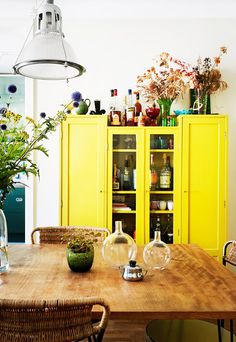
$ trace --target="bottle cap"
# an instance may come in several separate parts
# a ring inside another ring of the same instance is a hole
[[[117,96],[118,92],[117,89],[114,89],[114,96]]]
[[[132,89],[128,89],[128,95],[132,95]]]
[[[111,96],[114,96],[114,89],[111,89],[110,92],[111,92]]]

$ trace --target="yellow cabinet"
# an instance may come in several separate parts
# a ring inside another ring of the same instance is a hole
[[[104,227],[106,226],[106,160],[107,151],[106,148],[107,139],[106,135],[107,117],[99,115],[88,116],[86,115],[74,116],[70,115],[62,125],[61,162],[61,197],[62,201],[61,220],[61,225],[88,225]]]
[[[182,137],[182,186],[181,217],[182,243],[195,243],[202,247],[211,255],[215,257],[220,257],[222,252],[222,247],[227,238],[226,230],[227,224],[227,123],[227,117],[219,115],[215,116],[197,115],[182,116],[179,120]]]
[[[159,219],[162,227],[163,240],[170,243],[175,242],[179,242],[179,230],[175,228],[180,226],[178,224],[179,216],[179,202],[178,197],[180,193],[179,152],[179,144],[178,127],[118,127],[114,128],[108,127],[108,144],[109,148],[108,159],[108,228],[114,231],[114,223],[118,220],[122,220],[124,231],[134,237],[139,245],[149,242],[153,237],[157,222]],[[162,188],[159,181],[164,155],[167,157],[170,163],[171,181],[167,188]],[[151,187],[150,163],[151,155],[153,159],[153,164],[156,170],[155,185]]]

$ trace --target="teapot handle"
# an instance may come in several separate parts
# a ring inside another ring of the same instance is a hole
[[[91,103],[90,99],[87,98],[83,101],[87,104],[88,107],[88,109]],[[86,102],[87,100],[88,102],[89,103]]]

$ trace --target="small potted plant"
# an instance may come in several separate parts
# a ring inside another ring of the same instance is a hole
[[[92,266],[94,258],[94,244],[99,240],[100,232],[94,232],[88,229],[76,229],[72,232],[68,232],[64,234],[62,240],[67,243],[66,255],[68,264],[71,270],[75,272],[86,272],[90,270]]]

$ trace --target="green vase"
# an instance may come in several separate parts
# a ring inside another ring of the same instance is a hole
[[[193,113],[200,114],[210,114],[209,97],[209,96],[205,91],[197,89],[194,89],[194,96],[195,100],[193,104]]]
[[[67,261],[69,266],[72,271],[77,272],[86,272],[90,270],[92,266],[94,258],[94,248],[95,247],[91,246],[88,251],[84,252],[74,252],[73,249],[69,248],[68,247],[66,251]]]
[[[162,99],[158,99],[157,102],[160,108],[160,125],[163,126],[167,126],[167,120],[170,115],[170,111],[173,100],[168,98],[164,98]]]

